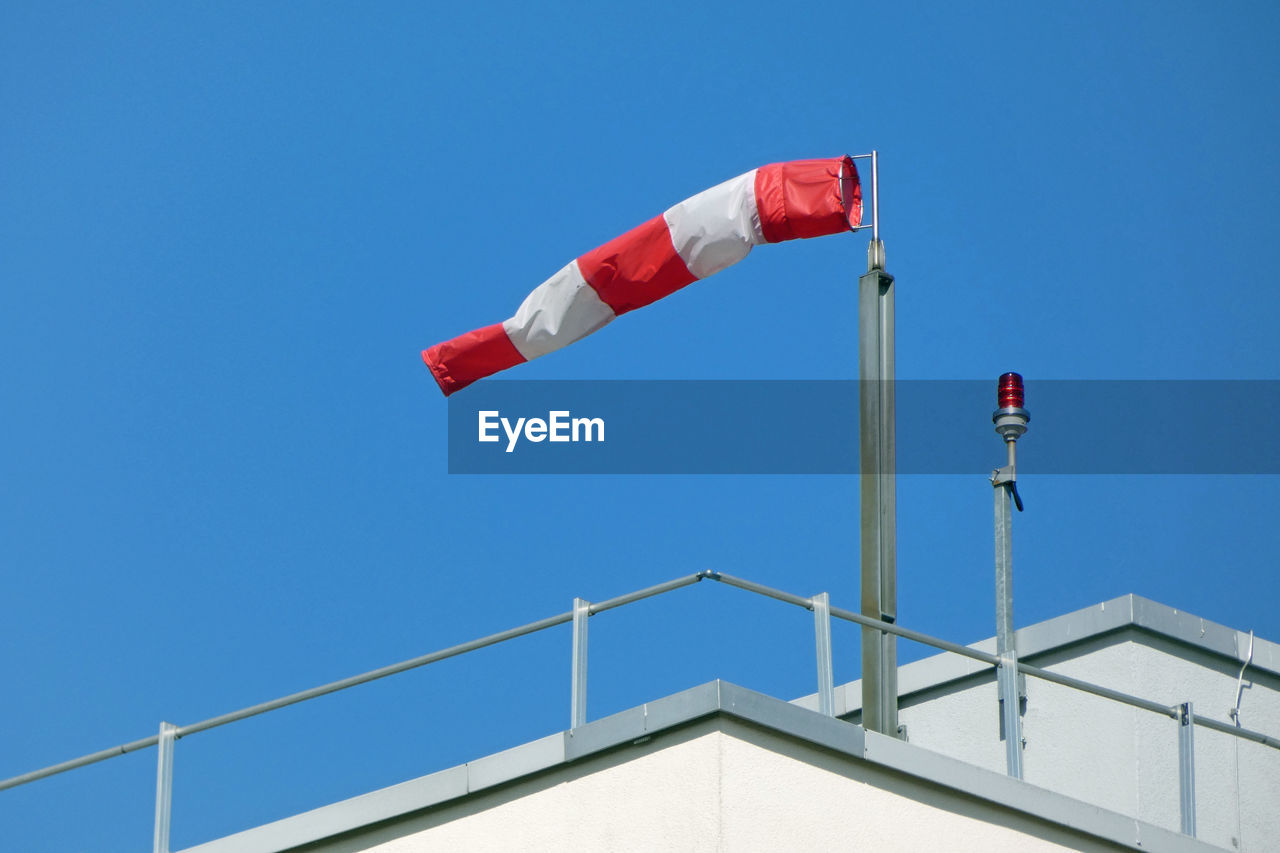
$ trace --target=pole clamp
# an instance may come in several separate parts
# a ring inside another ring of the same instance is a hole
[[[1007,465],[993,470],[990,480],[995,488],[1004,486],[1008,488],[1018,511],[1022,512],[1024,508],[1016,483],[1016,474],[1014,466]]]

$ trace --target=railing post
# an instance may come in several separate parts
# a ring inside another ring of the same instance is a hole
[[[571,700],[571,729],[584,725],[586,721],[586,714],[588,619],[590,614],[590,602],[576,597],[573,602],[572,671]]]
[[[1185,702],[1178,706],[1179,744],[1179,770],[1181,833],[1194,837],[1196,833],[1195,778],[1194,751],[1194,716],[1192,702]]]
[[[153,843],[153,853],[169,853],[169,843],[171,815],[173,763],[173,753],[177,726],[161,721],[159,732],[158,750],[156,804]]]
[[[834,703],[834,684],[830,624],[830,612],[829,593],[823,592],[812,597],[815,627],[816,654],[818,686],[819,712],[826,716],[835,716]]]

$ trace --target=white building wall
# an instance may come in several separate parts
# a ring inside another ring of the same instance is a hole
[[[1180,828],[1178,730],[1175,720],[1028,676],[1024,721],[1024,778],[1030,783],[1176,831]],[[1192,700],[1196,714],[1227,722],[1234,702],[1239,663],[1136,629],[1129,629],[1026,660],[1031,664],[1162,703]],[[1230,850],[1280,851],[1280,751],[1196,727],[1197,838]],[[911,743],[1002,773],[1006,769],[994,677],[988,674],[932,688],[905,697],[900,713]],[[1280,687],[1269,673],[1246,673],[1241,724],[1263,732],[1280,732]]]
[[[779,851],[836,849],[852,851],[914,851],[943,849],[956,852],[1114,850],[1119,848],[1045,822],[903,777],[751,727],[723,720],[694,726],[680,737],[665,738],[648,749],[594,760],[552,779],[531,780],[351,839],[322,845],[324,851],[403,853],[450,850],[483,851]]]
[[[719,741],[714,735],[706,735],[661,749],[628,753],[625,763],[596,762],[595,773],[578,770],[549,785],[543,780],[530,780],[459,805],[443,807],[426,821],[432,826],[382,843],[343,848],[381,853],[418,853],[422,851],[484,851],[663,850],[718,851],[719,832]],[[391,834],[404,832],[397,826]]]
[[[918,851],[945,850],[951,853],[988,853],[998,851],[1114,850],[1113,846],[1041,826],[1032,831],[1034,821],[993,806],[914,782],[905,784],[893,774],[871,766],[828,758],[811,749],[803,761],[794,757],[798,747],[783,738],[759,732],[750,742],[727,735],[721,735],[721,851],[845,850],[852,851]]]

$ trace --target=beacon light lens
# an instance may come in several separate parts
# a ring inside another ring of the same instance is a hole
[[[1021,374],[1010,372],[999,376],[997,397],[998,401],[998,408],[1024,408],[1024,393],[1023,382]]]

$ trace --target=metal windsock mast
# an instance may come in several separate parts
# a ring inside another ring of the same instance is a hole
[[[1024,407],[1025,397],[1021,374],[1004,373],[998,380],[997,407],[992,417],[996,432],[1006,441],[1007,464],[993,471],[991,479],[994,490],[995,573],[997,636],[997,654],[1000,659],[997,676],[1001,710],[1001,727],[1005,741],[1007,772],[1011,777],[1022,778],[1022,741],[1020,720],[1021,698],[1013,617],[1011,521],[1011,500],[1020,512],[1024,508],[1016,487],[1016,442],[1026,431],[1030,416]]]
[[[896,421],[894,390],[894,278],[884,271],[885,253],[878,222],[878,151],[859,157],[871,160],[871,207],[873,236],[868,248],[868,271],[859,281],[860,475],[861,615],[892,623],[896,621]],[[867,729],[894,736],[898,736],[896,638],[880,629],[864,627],[862,642],[862,723]]]

